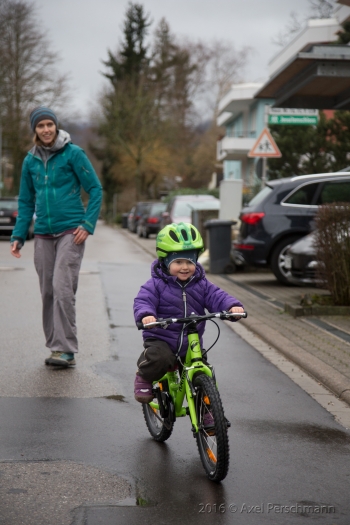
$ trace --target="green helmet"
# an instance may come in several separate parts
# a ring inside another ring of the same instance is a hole
[[[158,258],[162,259],[166,257],[168,253],[175,252],[179,252],[191,250],[197,250],[199,256],[204,250],[204,246],[202,238],[198,230],[192,224],[180,222],[181,223],[173,223],[163,228],[158,234],[156,240],[156,251]]]

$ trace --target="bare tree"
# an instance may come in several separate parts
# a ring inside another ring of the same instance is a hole
[[[67,100],[67,78],[57,73],[56,66],[58,59],[58,54],[50,50],[50,44],[36,16],[34,5],[24,0],[0,0],[0,107],[3,131],[3,139],[4,149],[13,166],[14,184],[14,191],[18,191],[21,167],[22,161],[30,141],[30,133],[28,125],[28,115],[33,108],[38,105],[52,105],[56,108],[60,107]]]
[[[302,30],[308,20],[314,18],[327,18],[331,17],[335,6],[335,0],[308,0],[309,6],[309,13],[299,14],[293,11],[290,14],[289,20],[283,30],[279,32],[276,36],[272,38],[272,43],[278,46],[282,47],[286,46],[293,37]]]

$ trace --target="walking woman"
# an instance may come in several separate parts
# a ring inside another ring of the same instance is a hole
[[[45,360],[45,364],[63,367],[75,366],[75,355],[78,351],[76,324],[75,297],[77,289],[79,272],[84,252],[85,242],[89,235],[93,234],[100,210],[102,195],[102,188],[98,178],[84,151],[72,143],[68,133],[58,128],[58,120],[56,114],[49,108],[41,106],[33,110],[30,116],[30,123],[34,136],[34,146],[28,153],[23,163],[18,204],[18,215],[16,225],[11,238],[11,254],[17,258],[21,257],[20,251],[25,242],[30,224],[35,213],[34,263],[39,279],[43,307],[42,316],[46,344],[52,355]],[[81,187],[90,195],[88,205],[85,211],[81,198]]]

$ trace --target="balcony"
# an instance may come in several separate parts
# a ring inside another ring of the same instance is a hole
[[[236,132],[232,131],[230,135],[226,136],[220,141],[217,142],[217,161],[230,160],[240,160],[244,157],[246,157],[249,152],[253,147],[256,141],[256,131]]]

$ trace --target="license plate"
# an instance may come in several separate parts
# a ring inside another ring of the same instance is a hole
[[[284,265],[286,269],[290,270],[292,267],[292,257],[287,255],[286,257],[285,255]]]
[[[9,218],[0,217],[0,223],[10,223],[11,219]]]

